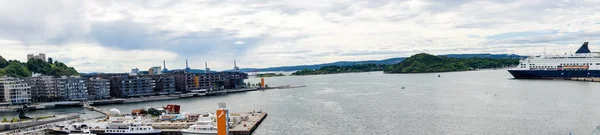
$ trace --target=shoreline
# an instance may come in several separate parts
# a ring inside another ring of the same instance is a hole
[[[263,90],[278,89],[284,89],[293,88],[306,87],[304,85],[300,85],[294,86],[287,85],[285,86],[279,86],[263,88],[255,87],[257,88],[232,89],[228,89],[217,91],[202,93],[187,93],[183,94],[163,95],[157,96],[139,97],[125,98],[121,98],[102,100],[84,101],[88,104],[94,106],[98,106],[116,104],[126,104],[147,102],[182,99],[189,98],[195,98],[207,96],[214,96],[227,94],[232,93],[246,92],[253,91]],[[60,108],[73,107],[83,107],[82,101],[62,101],[58,102],[49,102],[33,104],[28,106],[28,109],[31,111]],[[23,106],[19,105],[18,106],[14,106],[0,107],[0,113],[15,112],[19,109],[23,109]]]
[[[382,72],[384,74],[420,74],[437,73],[441,73],[458,72],[466,72],[475,71],[492,70],[500,70],[511,69],[509,68],[495,68],[497,69],[491,68],[483,68],[481,69],[468,70],[460,71],[451,71],[435,72],[431,72],[413,73],[387,73],[382,70],[380,71],[373,71],[355,72],[345,72],[337,73],[319,74],[301,75],[288,75],[291,76],[305,76],[322,75],[341,74],[354,73],[360,73],[377,72]]]

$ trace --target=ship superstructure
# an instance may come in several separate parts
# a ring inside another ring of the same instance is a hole
[[[574,54],[556,55],[549,55],[531,56],[527,58],[521,59],[519,65],[515,68],[507,70],[516,78],[519,79],[569,79],[573,77],[600,77],[600,53],[591,52],[588,47],[588,42],[585,42]]]

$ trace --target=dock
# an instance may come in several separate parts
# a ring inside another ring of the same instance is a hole
[[[261,112],[257,113],[253,112],[243,112],[239,113],[230,113],[230,121],[235,124],[230,125],[230,135],[251,135],[265,119],[269,115],[265,112]],[[161,130],[161,135],[180,135],[183,133],[179,132],[183,129],[187,129],[187,128],[192,125],[196,122],[153,122],[149,123],[143,123],[153,127],[157,129]],[[104,129],[90,129],[91,132],[95,134],[104,134]]]
[[[241,122],[232,128],[230,130],[230,135],[251,135],[257,128],[267,116],[269,114],[262,112],[264,113],[255,113],[254,116],[250,117],[249,116],[249,120]]]
[[[600,78],[588,77],[581,77],[579,78],[571,78],[570,80],[576,81],[580,81],[593,82],[600,82]]]
[[[78,119],[80,118],[80,114],[69,114],[67,115],[57,115],[51,118],[44,119],[38,120],[28,120],[20,122],[8,123],[0,123],[0,131],[6,131],[4,132],[0,132],[0,134],[8,132],[9,133],[19,133],[27,131],[34,130],[45,127],[47,126],[44,126],[50,124],[55,123],[60,123],[66,121]],[[14,131],[17,130],[16,132]]]

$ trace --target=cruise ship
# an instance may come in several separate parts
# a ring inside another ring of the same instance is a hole
[[[551,55],[531,56],[527,58],[521,59],[519,65],[512,69],[507,70],[514,78],[519,79],[569,79],[575,77],[600,77],[600,53],[591,52],[588,47],[588,42],[585,42],[574,54],[556,55]]]

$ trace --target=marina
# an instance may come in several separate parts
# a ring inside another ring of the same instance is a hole
[[[226,111],[222,114],[218,112],[196,113],[180,113],[179,106],[170,104],[163,108],[157,108],[143,109],[148,111],[132,111],[132,114],[123,114],[117,109],[106,110],[85,104],[84,107],[93,111],[98,112],[106,116],[97,117],[88,119],[80,119],[79,114],[59,115],[43,120],[32,120],[20,122],[8,123],[4,123],[0,124],[0,134],[28,134],[32,135],[43,134],[112,134],[160,134],[165,135],[200,134],[217,134],[217,125],[224,124],[223,127],[228,128],[227,132],[231,135],[249,135],[253,133],[267,116],[266,112],[259,111],[230,113]],[[157,115],[152,112],[152,110],[162,112],[162,114]],[[227,122],[221,123],[217,122],[221,119]]]
[[[10,129],[21,129],[25,127],[29,127],[36,126],[53,122],[63,122],[63,124],[46,126],[40,126],[44,129],[37,129],[37,134],[42,133],[62,134],[81,133],[106,134],[157,134],[170,135],[193,134],[217,134],[217,125],[222,123],[217,123],[217,120],[223,118],[226,122],[224,127],[229,128],[230,135],[248,135],[252,134],[266,117],[267,113],[260,111],[231,113],[225,112],[226,117],[216,116],[215,113],[206,113],[196,114],[180,113],[180,106],[170,104],[165,107],[157,108],[152,108],[132,111],[132,114],[123,114],[117,109],[106,110],[92,106],[84,102],[84,107],[93,111],[98,112],[106,116],[91,119],[74,121],[65,121],[80,118],[77,114],[69,115],[68,119],[62,116],[57,118],[51,119],[44,123],[29,124],[27,123],[15,123],[12,125],[20,125],[20,127],[13,127]],[[31,132],[32,130],[17,131],[9,131],[8,134],[19,134],[26,131]],[[158,111],[163,114],[157,114],[153,111]]]

